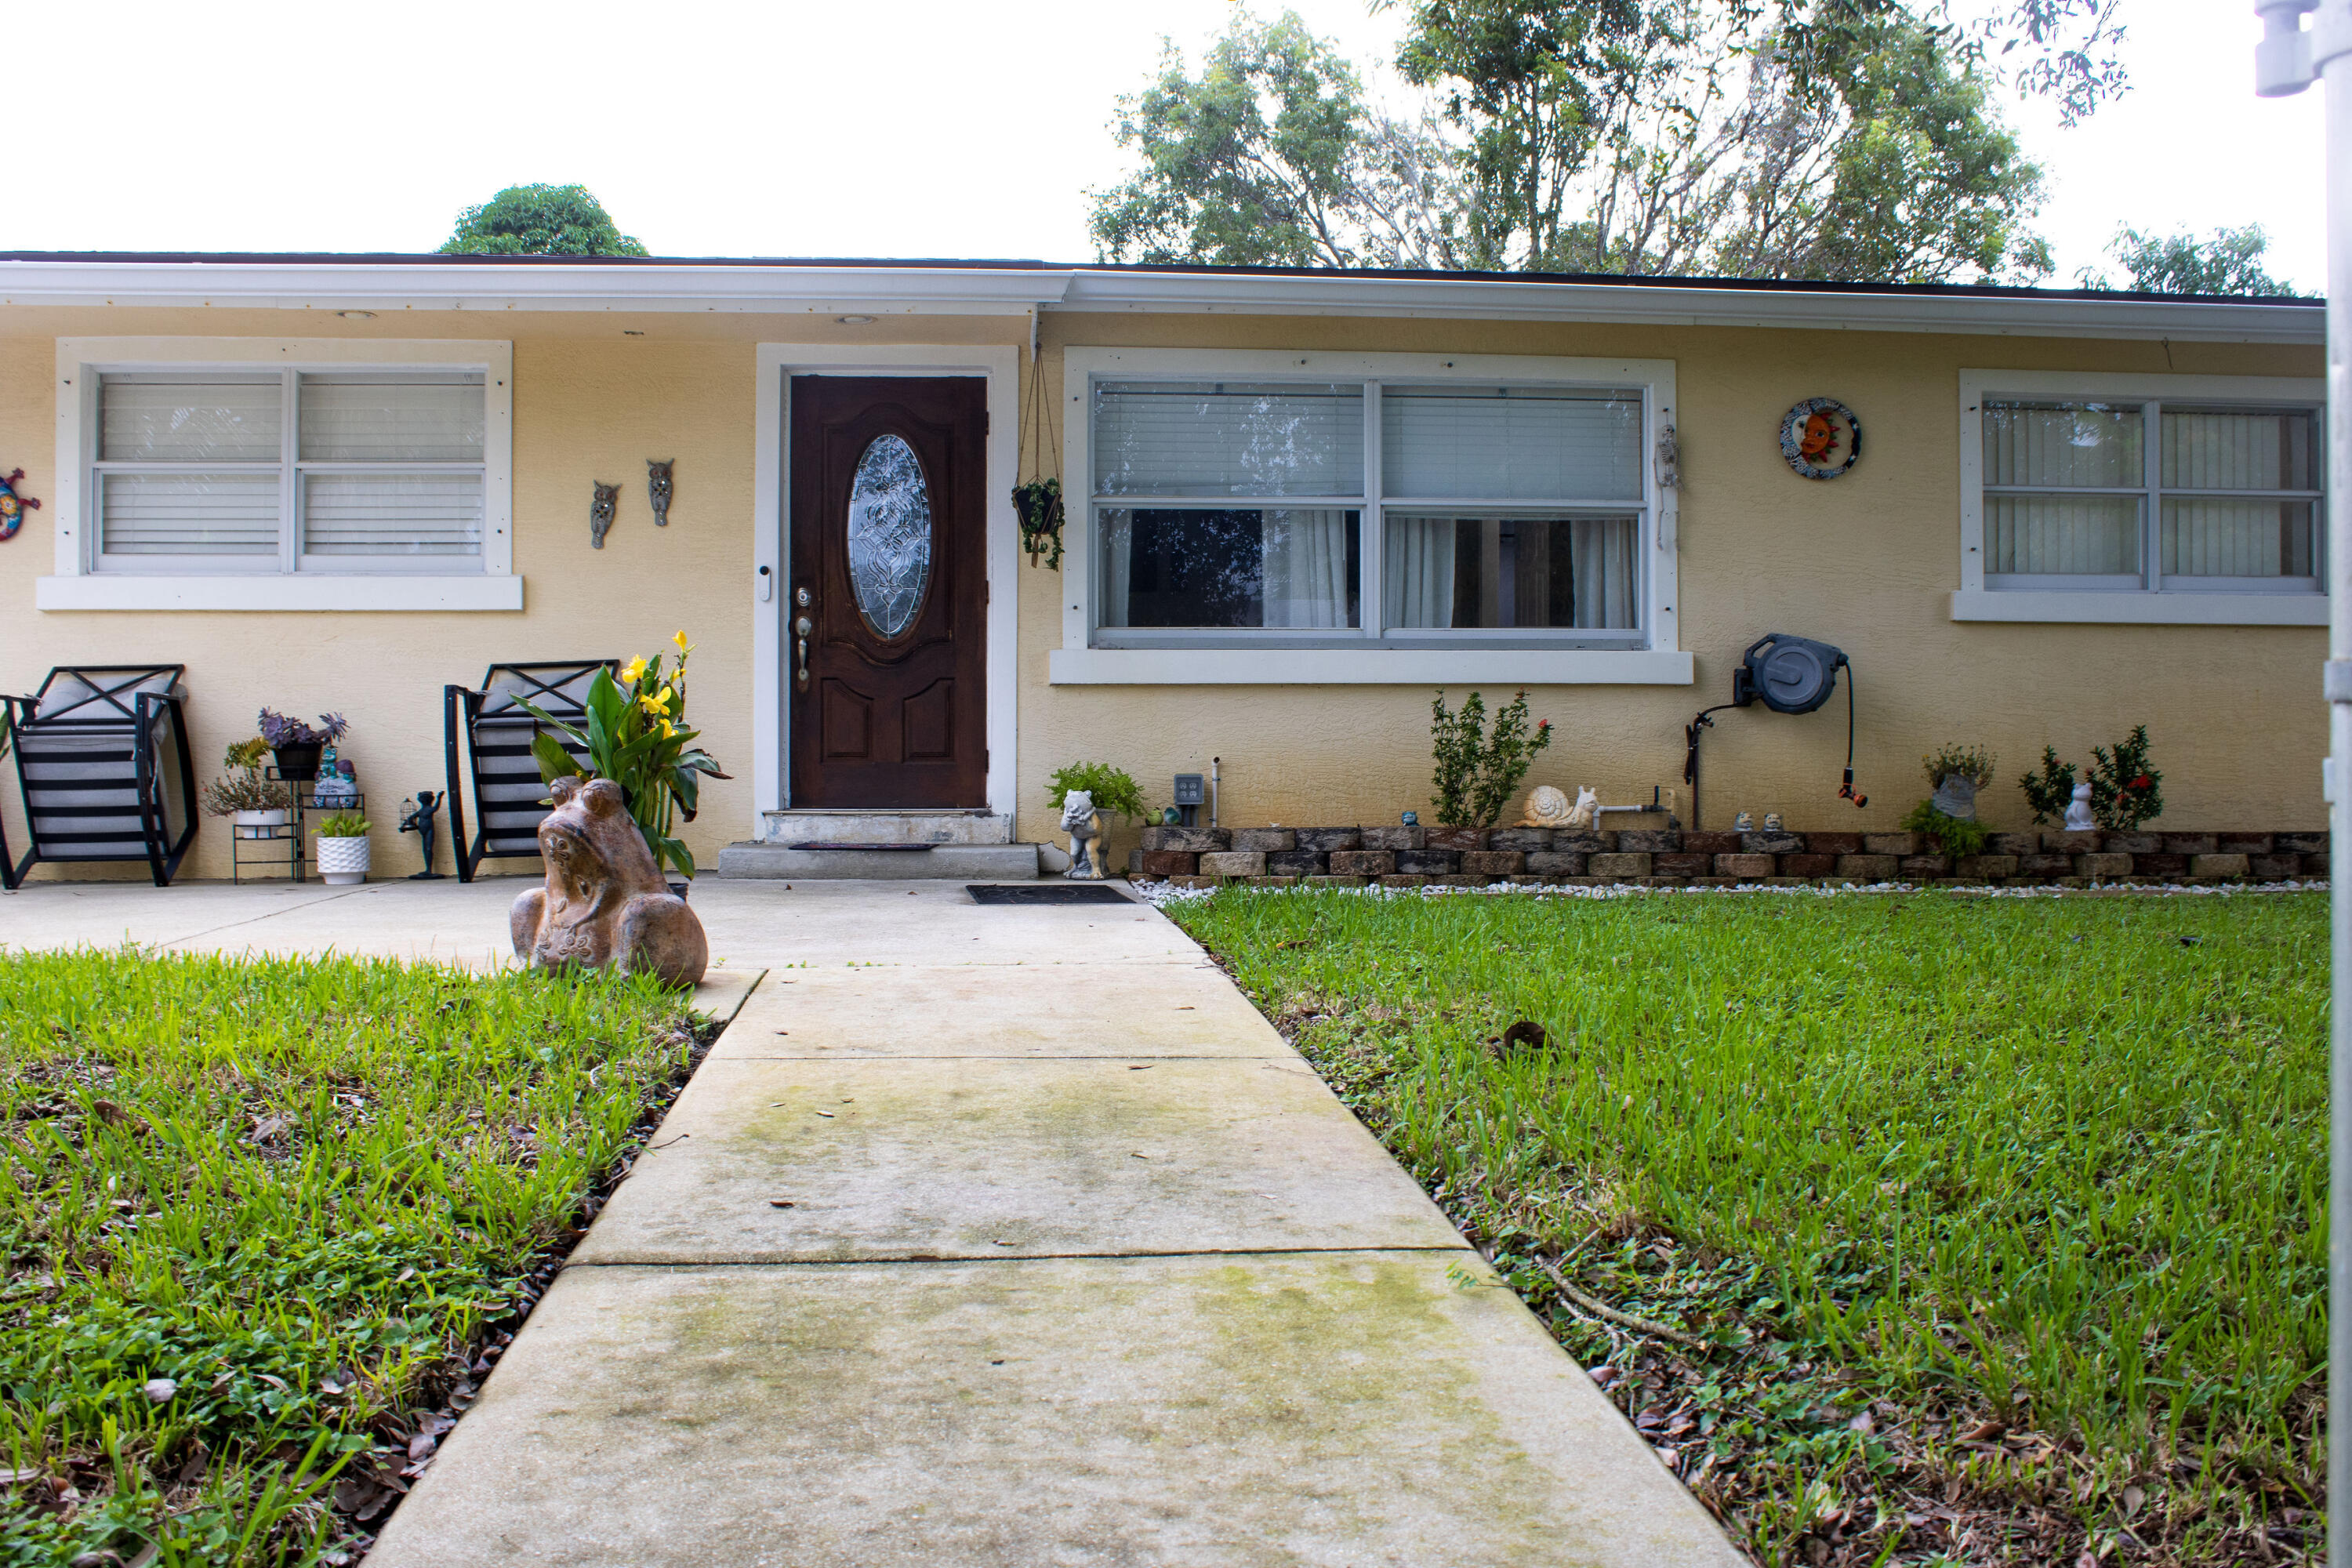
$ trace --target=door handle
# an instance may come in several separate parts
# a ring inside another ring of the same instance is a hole
[[[809,595],[804,588],[797,594],[804,610],[795,620],[793,629],[795,635],[797,665],[796,688],[803,692],[808,690],[810,679],[808,666],[808,640],[814,630],[814,624],[805,610]]]

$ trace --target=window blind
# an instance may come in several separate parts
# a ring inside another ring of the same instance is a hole
[[[1984,514],[1989,572],[2006,574],[2137,575],[2141,572],[2142,503],[2137,497],[2080,495],[2042,497],[2008,495],[1985,497]]]
[[[1098,384],[1095,395],[1093,442],[1096,494],[1137,496],[1360,496],[1364,483],[1363,393],[1360,385],[1109,383]]]
[[[307,554],[334,557],[478,557],[481,552],[483,482],[479,475],[461,473],[386,474],[311,473],[302,476],[302,549]]]
[[[1383,388],[1381,405],[1383,493],[1397,498],[1549,500],[1639,500],[1643,495],[1642,441],[1643,409],[1638,392],[1447,386]]]
[[[478,378],[467,384],[334,380],[305,376],[299,389],[299,458],[305,460],[367,462],[392,461],[478,462],[483,458],[485,434],[484,394]]]
[[[103,461],[235,462],[239,461],[278,462],[281,456],[281,384],[274,377],[267,382],[163,382],[110,377],[102,384],[98,454]]]
[[[105,473],[100,484],[100,551],[110,555],[241,558],[275,558],[278,552],[279,479],[275,469],[263,472],[194,473]]]

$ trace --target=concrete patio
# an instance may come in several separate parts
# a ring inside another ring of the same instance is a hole
[[[1412,1183],[1188,937],[1143,904],[980,907],[957,884],[705,882],[693,890],[718,962],[704,1005],[734,1020],[369,1559],[378,1568],[530,1562],[571,1564],[1562,1564],[1648,1568],[1741,1562],[1695,1500]],[[179,951],[377,952],[480,964],[502,961],[504,909],[521,879],[385,884],[352,889],[42,883],[0,899],[0,946],[141,943]]]

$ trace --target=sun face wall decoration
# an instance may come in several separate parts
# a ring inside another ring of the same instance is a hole
[[[1832,398],[1816,397],[1799,402],[1786,414],[1779,430],[1781,454],[1799,476],[1812,479],[1834,479],[1850,470],[1858,459],[1862,446],[1861,422],[1849,407]]]

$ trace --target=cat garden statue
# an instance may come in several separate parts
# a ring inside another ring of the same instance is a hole
[[[549,785],[556,807],[539,826],[538,839],[547,867],[544,886],[525,890],[511,906],[510,931],[516,954],[533,966],[552,971],[571,966],[611,967],[624,973],[651,973],[668,986],[690,986],[699,982],[709,963],[706,932],[684,899],[671,893],[641,833],[627,811],[622,789],[613,781],[563,777]]]
[[[1088,791],[1071,790],[1066,793],[1060,827],[1070,836],[1070,866],[1066,875],[1070,879],[1101,879],[1105,875],[1102,861],[1103,825]]]
[[[2091,805],[2092,785],[2086,782],[2074,784],[2071,801],[2064,814],[2063,826],[2066,831],[2090,831],[2095,828]]]

